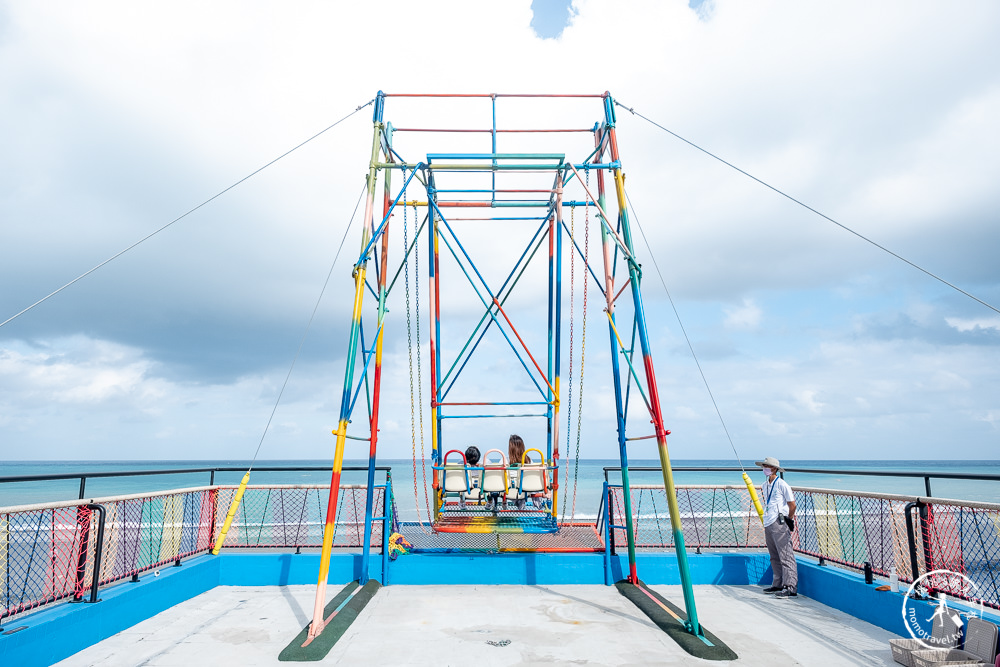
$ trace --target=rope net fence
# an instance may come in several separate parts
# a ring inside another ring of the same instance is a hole
[[[984,505],[948,503],[928,504],[920,522],[920,539],[926,572],[945,571],[941,574],[931,574],[923,582],[929,590],[966,600],[981,601],[987,606],[1000,609],[1000,507]]]
[[[81,600],[91,591],[98,544],[100,513],[90,501],[78,501],[82,504],[58,503],[0,511],[0,620],[61,600]],[[191,556],[209,552],[222,526],[236,486],[188,489],[140,496],[107,498],[96,501],[105,512],[99,587],[132,578]],[[224,548],[276,548],[321,547],[330,487],[316,486],[248,486],[224,543]],[[355,485],[342,485],[339,495],[334,547],[359,548],[363,546],[367,487]],[[385,487],[373,488],[374,517],[384,515]],[[372,549],[381,550],[383,542],[383,521],[372,521]]]
[[[931,579],[927,588],[962,599],[981,601],[987,606],[1000,609],[1000,506],[947,500],[793,487],[796,498],[795,526],[792,536],[794,551],[859,570],[868,562],[873,572],[886,577],[894,567],[901,582],[912,583],[915,578],[907,533],[906,506],[916,504],[912,509],[917,575],[936,570],[948,570],[968,577],[942,576]],[[684,486],[676,487],[682,530],[687,549],[765,549],[764,531],[745,486]],[[665,488],[653,485],[631,485],[630,494],[636,548],[644,549],[674,548]],[[609,486],[612,549],[625,549],[626,540],[623,487]],[[918,512],[920,503],[927,509]]]
[[[85,507],[69,506],[1,514],[0,522],[0,618],[4,618],[61,599],[82,595],[81,577],[78,573],[80,552],[88,553],[88,545],[83,532],[91,526],[91,511]],[[83,563],[90,563],[89,557]]]
[[[322,547],[329,491],[329,486],[248,486],[236,515],[223,544],[224,548]],[[363,547],[367,487],[362,485],[342,485],[339,492],[333,547],[358,548]],[[223,509],[216,521],[216,531],[221,529],[225,514],[236,492],[236,487],[219,488],[219,507]],[[373,517],[383,516],[385,507],[385,487],[374,487],[373,492]],[[373,521],[371,541],[372,548],[381,549],[383,541],[382,521]]]
[[[903,583],[915,580],[911,562],[916,561],[917,575],[941,569],[962,575],[934,576],[922,581],[930,590],[1000,609],[1000,505],[795,487],[797,506],[793,546],[797,552],[859,570],[868,562],[875,573],[885,576],[894,567]],[[0,509],[0,620],[61,600],[82,599],[91,592],[101,516],[96,505],[83,501]],[[99,500],[105,514],[99,586],[122,581],[210,550],[237,488],[216,486]],[[320,547],[329,488],[320,485],[248,486],[223,546],[229,549]],[[604,522],[560,524],[557,532],[536,534],[492,529],[482,533],[433,532],[412,522],[397,523],[395,504],[383,485],[373,488],[372,549],[381,551],[384,541],[382,516],[388,514],[393,526],[411,542],[415,551],[485,551],[593,552],[604,550]],[[688,549],[762,549],[766,547],[760,521],[744,486],[677,486],[677,496],[683,533]],[[650,551],[674,548],[664,487],[637,484],[630,489],[636,547]],[[345,484],[339,492],[334,547],[360,549],[363,545],[367,487]],[[626,543],[623,493],[621,486],[610,486],[609,495],[611,550],[624,550]],[[907,507],[914,527],[913,554],[907,538]]]

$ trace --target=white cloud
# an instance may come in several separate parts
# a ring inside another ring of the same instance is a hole
[[[814,414],[820,414],[824,405],[823,403],[816,400],[816,397],[819,392],[815,390],[807,389],[803,389],[793,392],[798,403],[804,407],[810,412]]]
[[[943,3],[752,4],[734,1],[691,3],[576,1],[573,20],[558,40],[540,40],[532,34],[530,0],[494,6],[456,1],[423,3],[387,2],[374,29],[368,6],[305,2],[290,8],[184,2],[158,7],[121,2],[7,4],[0,44],[0,146],[0,321],[205,199],[372,98],[375,91],[600,92],[609,88],[623,103],[938,273],[997,295],[998,144],[998,6],[984,2],[957,12]],[[992,346],[955,348],[928,333],[943,320],[957,333],[1000,330],[1000,320],[950,300],[941,286],[620,108],[617,136],[634,210],[698,349],[724,350],[702,363],[736,441],[798,459],[825,453],[935,456],[943,433],[961,434],[962,454],[986,456],[996,429],[991,399],[1000,389]],[[100,440],[99,456],[248,456],[256,445],[362,185],[371,142],[370,108],[1,330],[0,442],[19,456],[62,457],[80,452],[67,442]],[[264,450],[279,456],[320,456],[339,409],[350,285],[349,257],[358,253],[358,234],[351,233]],[[664,410],[674,420],[671,453],[682,458],[731,455],[665,303],[639,234],[635,234],[644,263],[644,292]],[[607,334],[592,290],[584,428],[584,457],[615,454]],[[390,303],[382,418],[384,453],[409,455],[410,431],[403,307]],[[489,101],[425,105],[390,97],[385,117],[396,125],[489,125]],[[587,104],[499,100],[500,126],[592,124],[601,111]],[[452,356],[483,308],[449,263],[443,313],[464,319],[446,322],[444,347]],[[522,371],[502,342],[490,339],[483,367],[468,376],[468,392],[484,395]],[[513,229],[467,242],[493,286],[523,234]],[[874,342],[871,326],[851,327],[855,321],[893,321],[905,314],[918,338]],[[428,137],[398,133],[398,147],[419,160],[433,144]],[[526,309],[540,301],[539,276],[529,272],[517,297]],[[631,393],[637,432],[645,433],[644,410]],[[433,138],[449,150],[472,146],[454,136]],[[525,138],[506,136],[500,148],[526,149]],[[545,349],[545,335],[526,331],[531,349]],[[748,294],[766,294],[767,317]],[[567,154],[588,150],[581,134]],[[591,254],[600,252],[592,219]],[[456,439],[479,434],[455,427]]]
[[[760,325],[762,317],[762,310],[752,299],[744,298],[741,306],[736,308],[728,307],[723,309],[726,314],[724,322],[724,326],[731,329],[755,329]]]
[[[775,436],[786,435],[789,430],[787,425],[778,422],[770,415],[750,410],[749,414],[751,421],[762,433],[768,436]]]
[[[996,317],[982,317],[969,319],[965,318],[952,317],[948,317],[944,319],[949,326],[961,332],[974,331],[978,329],[989,329],[1000,330],[1000,318]]]

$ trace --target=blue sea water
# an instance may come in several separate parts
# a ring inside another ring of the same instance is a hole
[[[0,477],[31,475],[77,475],[116,471],[187,470],[206,468],[234,467],[239,471],[215,473],[215,482],[219,484],[238,484],[249,462],[238,460],[205,461],[0,461]],[[923,474],[954,473],[1000,475],[1000,461],[802,461],[782,461],[785,467],[827,471],[915,472]],[[571,461],[564,461],[560,476],[560,515],[566,499],[567,518],[573,513],[574,486],[576,490],[575,518],[583,520],[596,517],[606,467],[617,468],[618,460],[581,459],[578,472]],[[826,472],[810,473],[789,472],[785,477],[793,486],[926,496],[923,477],[859,476]],[[168,475],[150,475],[87,479],[85,497],[94,498],[207,485],[210,479],[208,471]],[[379,465],[390,467],[394,491],[401,517],[406,520],[426,517],[423,476],[430,484],[431,466],[417,461],[415,476],[413,460],[407,459],[379,460]],[[24,482],[0,482],[0,507],[72,499],[79,497],[80,479]],[[330,480],[330,460],[258,461],[254,468],[276,466],[318,466],[323,470],[275,472],[255,470],[251,478],[251,484],[327,484]],[[932,479],[932,492],[935,497],[1000,503],[1000,481]],[[679,471],[674,474],[676,484],[743,484],[740,471]],[[630,478],[631,484],[663,484],[657,460],[631,460]],[[675,468],[737,466],[737,461],[715,460],[677,460],[672,462]],[[345,470],[342,483],[365,483],[366,472]],[[762,472],[750,467],[747,471],[756,485],[762,481]],[[344,467],[367,466],[367,460],[345,460]],[[620,483],[620,472],[611,469],[607,474],[611,483]],[[375,481],[383,483],[385,473],[379,472]],[[656,471],[640,471],[640,467],[656,467]]]

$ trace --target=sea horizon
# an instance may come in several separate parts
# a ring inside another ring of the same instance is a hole
[[[0,478],[60,475],[67,479],[0,483],[0,507],[78,499],[81,475],[86,477],[85,498],[95,498],[208,485],[213,478],[212,473],[195,471],[225,468],[234,470],[214,472],[215,484],[237,485],[252,461],[244,459],[101,459],[49,461],[49,460],[0,460]],[[1000,480],[974,480],[934,478],[935,474],[972,474],[1000,476],[1000,461],[979,459],[961,460],[922,460],[790,459],[782,461],[782,467],[817,471],[806,473],[787,472],[786,478],[792,486],[919,496],[926,496],[924,475],[929,475],[933,497],[1000,503]],[[578,471],[572,458],[560,460],[560,482],[563,498],[578,498],[578,507],[594,508],[583,515],[596,514],[605,477],[613,484],[621,481],[618,459],[581,458]],[[418,491],[424,479],[429,486],[432,473],[429,461],[411,458],[379,458],[378,467],[389,468],[401,517],[409,519],[426,513],[423,493]],[[332,459],[264,459],[253,462],[252,484],[329,484]],[[744,484],[740,471],[686,471],[681,469],[703,467],[740,468],[736,459],[672,459],[676,484]],[[629,463],[631,484],[663,484],[658,459],[632,459]],[[365,483],[367,459],[345,459],[342,483]],[[743,467],[756,485],[761,482],[761,473],[751,460],[743,460]],[[98,473],[144,472],[138,476],[100,477]],[[837,471],[888,473],[884,476],[841,474]],[[269,467],[285,468],[308,467],[316,470],[265,471]],[[148,474],[155,469],[193,471],[170,474]],[[385,482],[385,471],[378,471],[376,483]],[[913,472],[913,477],[899,475]]]

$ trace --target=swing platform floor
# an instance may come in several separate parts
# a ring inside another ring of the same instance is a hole
[[[321,664],[340,665],[661,665],[712,664],[687,654],[613,587],[598,585],[397,585],[382,588]],[[280,665],[277,655],[309,620],[315,589],[313,585],[259,587],[219,586],[163,612],[57,663],[63,667],[118,665],[181,666],[232,664],[237,665]],[[887,640],[898,636],[804,596],[782,600],[763,594],[759,586],[698,585],[694,590],[703,622],[738,654],[738,660],[726,664],[768,667],[791,665],[893,665]],[[668,599],[680,602],[683,596],[678,585],[651,586]],[[340,587],[330,586],[331,599]]]

